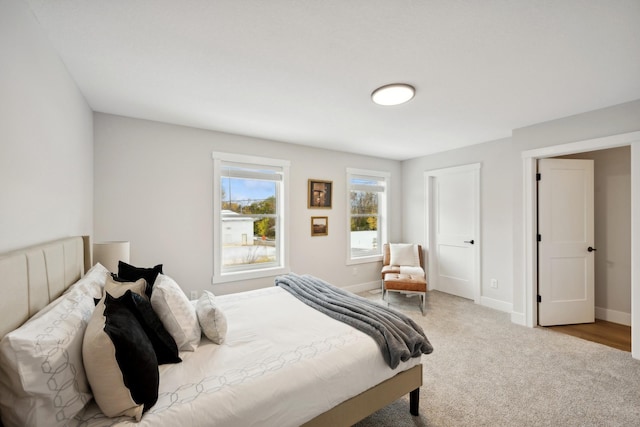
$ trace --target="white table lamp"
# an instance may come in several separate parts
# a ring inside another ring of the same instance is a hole
[[[117,272],[118,268],[118,262],[121,261],[129,263],[130,249],[130,242],[126,241],[109,241],[107,242],[94,243],[93,248],[93,255],[94,263],[100,263],[111,272]]]

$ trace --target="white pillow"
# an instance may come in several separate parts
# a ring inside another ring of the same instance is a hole
[[[124,298],[115,298],[107,292],[97,305],[86,329],[82,349],[87,376],[91,385],[95,401],[101,410],[107,417],[128,416],[140,421],[143,411],[153,406],[157,402],[159,381],[158,363],[152,344],[132,311],[128,307]]]
[[[227,330],[227,321],[226,317],[220,308],[215,303],[214,299],[215,297],[213,293],[205,290],[197,302],[196,308],[198,320],[203,333],[213,342],[217,344],[222,344],[226,336]]]
[[[201,335],[201,331],[196,312],[196,310],[177,283],[171,278],[163,274],[159,274],[155,282],[150,300],[152,307],[162,322],[165,328],[174,339],[180,351],[195,351],[199,343]]]
[[[390,244],[390,265],[409,266],[420,267],[420,262],[418,250],[418,245],[412,244]]]
[[[102,266],[98,264],[64,294],[44,308],[21,327],[7,334],[0,343],[0,406],[4,421],[9,425],[36,425],[59,426],[68,425],[74,417],[92,397],[84,368],[82,354],[82,342],[87,323],[93,313],[95,305],[94,297],[101,295],[108,271]]]
[[[93,296],[95,299],[101,299],[103,291],[107,278],[111,276],[107,268],[97,262],[80,280],[68,288],[64,293],[69,293],[75,290],[80,290],[85,293]]]
[[[146,298],[145,292],[147,284],[146,280],[142,278],[134,282],[123,282],[115,281],[110,274],[109,274],[106,280],[105,287],[105,291],[115,298],[118,298],[124,295],[128,289]]]

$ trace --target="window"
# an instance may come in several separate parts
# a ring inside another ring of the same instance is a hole
[[[349,231],[348,229],[349,245],[348,263],[368,262],[381,259],[383,243],[387,241],[387,191],[390,177],[389,173],[352,169],[347,169],[348,201],[349,210],[348,217]]]
[[[288,212],[287,181],[289,162],[280,160],[226,153],[213,153],[214,163],[214,273],[213,282],[215,283],[270,276],[286,273],[288,266],[285,224]]]

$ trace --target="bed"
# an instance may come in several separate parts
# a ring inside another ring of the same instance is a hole
[[[183,363],[160,365],[160,381],[157,403],[147,411],[138,422],[129,417],[107,418],[99,409],[88,390],[81,390],[74,398],[64,399],[57,396],[52,400],[55,412],[51,417],[61,425],[98,426],[135,424],[142,426],[173,425],[231,425],[326,426],[351,425],[406,394],[410,395],[410,413],[417,416],[419,391],[422,381],[421,357],[411,358],[392,370],[384,361],[377,346],[370,337],[303,304],[278,286],[260,290],[216,297],[216,302],[225,314],[229,325],[224,345],[216,345],[203,336],[195,352],[179,352]],[[0,336],[11,335],[44,319],[52,311],[60,308],[62,300],[75,298],[73,313],[88,311],[89,303],[78,296],[90,293],[97,298],[96,279],[107,273],[102,265],[91,266],[89,237],[69,237],[0,256],[0,287],[3,297],[0,301]],[[6,390],[24,377],[41,380],[42,371],[10,372],[6,354],[0,366],[1,407],[3,421],[7,427],[13,423],[8,407],[17,406],[16,401],[6,400]],[[47,373],[46,387],[59,394],[79,382],[75,378],[82,369],[82,362],[52,367],[42,362],[51,372]],[[37,415],[30,423],[39,424]],[[26,408],[37,413],[37,408]]]

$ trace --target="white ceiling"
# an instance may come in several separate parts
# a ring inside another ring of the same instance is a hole
[[[94,111],[97,111],[401,160],[510,136],[513,129],[640,98],[640,0],[158,0],[26,0]],[[416,86],[416,98],[401,106],[383,108],[372,103],[369,96],[377,86],[402,81]]]

